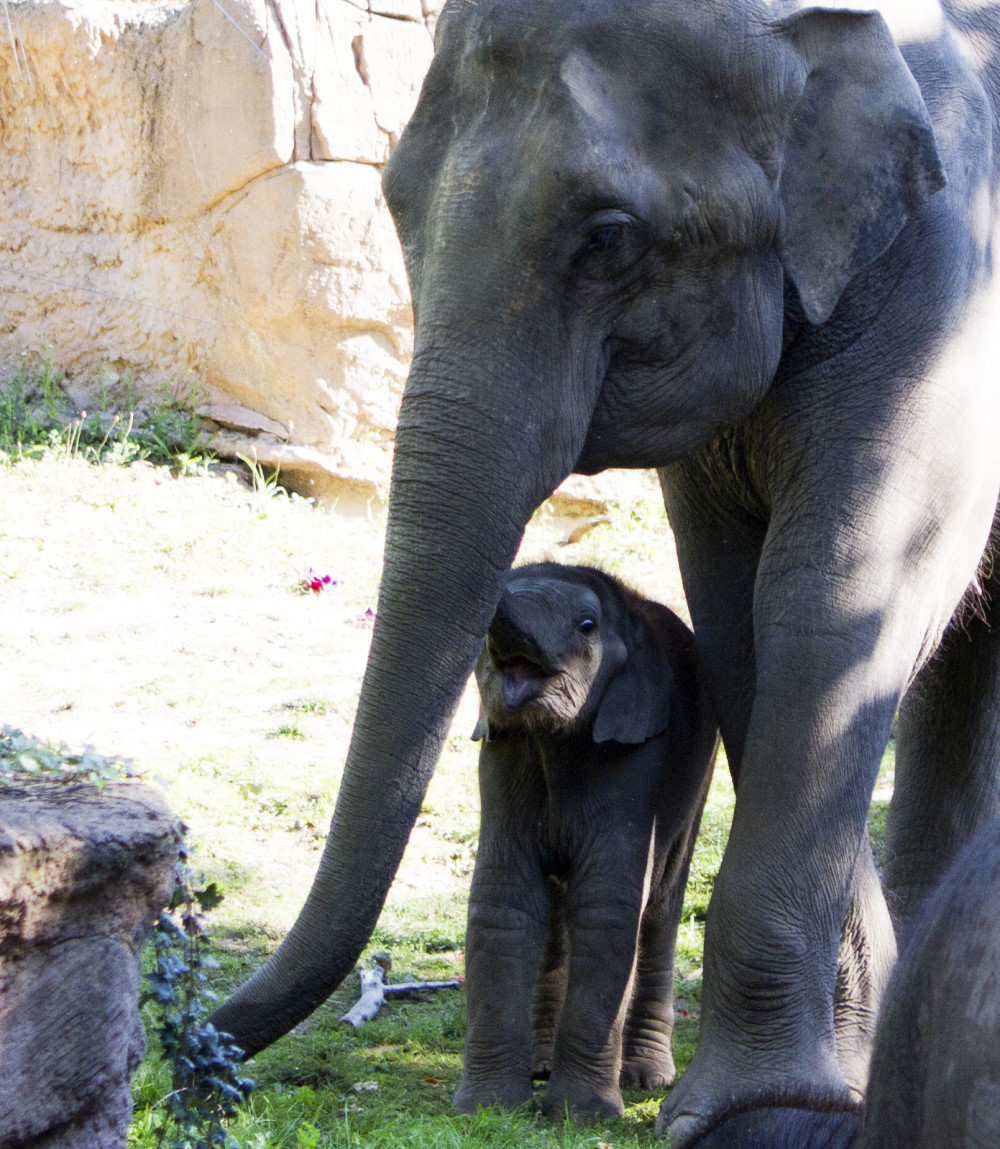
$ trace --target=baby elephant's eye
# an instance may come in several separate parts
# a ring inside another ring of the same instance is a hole
[[[595,621],[589,617],[581,620],[578,624],[578,628],[582,633],[587,634],[595,630],[597,625]]]

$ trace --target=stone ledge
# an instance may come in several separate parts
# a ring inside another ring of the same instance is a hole
[[[179,827],[157,789],[134,781],[107,785],[35,780],[0,790],[0,1145],[52,1149],[124,1149],[132,1110],[130,1077],[144,1053],[144,1036],[137,1003],[141,973],[140,950],[155,917],[172,893],[180,839]]]

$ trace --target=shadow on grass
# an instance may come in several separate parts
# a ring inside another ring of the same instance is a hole
[[[338,1021],[360,996],[359,978],[355,972],[307,1022],[247,1063],[247,1074],[256,1080],[258,1089],[244,1106],[231,1132],[241,1145],[255,1149],[451,1149],[544,1149],[594,1149],[603,1142],[618,1149],[652,1149],[653,1125],[662,1093],[625,1092],[626,1112],[622,1119],[588,1126],[571,1120],[551,1124],[529,1108],[511,1113],[487,1109],[471,1116],[450,1114],[451,1100],[460,1081],[465,1017],[464,993],[460,990],[435,991],[414,999],[390,999],[377,1017],[355,1032]],[[390,979],[446,980],[464,972],[465,896],[441,894],[418,896],[395,890],[361,962],[377,951],[389,951],[394,961]],[[704,818],[678,943],[674,1056],[679,1075],[687,1067],[696,1046],[700,1011],[703,920],[728,833],[734,801],[724,761],[720,762]],[[213,953],[221,964],[212,981],[220,998],[246,979],[280,940],[273,931],[254,921],[235,921],[213,930]],[[170,1088],[169,1073],[154,1055],[143,1065],[135,1079],[136,1114],[130,1144],[135,1149],[154,1149],[156,1107]],[[877,857],[882,849],[887,802],[880,798],[872,805],[871,834]],[[240,873],[238,887],[252,886],[253,874]],[[225,886],[234,876],[219,874]]]

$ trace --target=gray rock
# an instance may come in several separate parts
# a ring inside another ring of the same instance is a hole
[[[90,784],[40,783],[0,789],[0,1145],[54,1149],[123,1149],[132,1111],[130,1076],[144,1054],[144,1039],[137,1003],[140,981],[140,951],[156,916],[172,894],[180,831],[157,789],[138,783],[117,783],[98,788]]]

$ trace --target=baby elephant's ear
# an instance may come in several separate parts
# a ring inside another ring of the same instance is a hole
[[[628,744],[640,744],[663,732],[669,723],[673,677],[673,671],[665,652],[658,648],[644,627],[637,629],[637,641],[628,654],[624,663],[610,682],[601,700],[594,723],[593,736],[595,743],[610,741]]]

